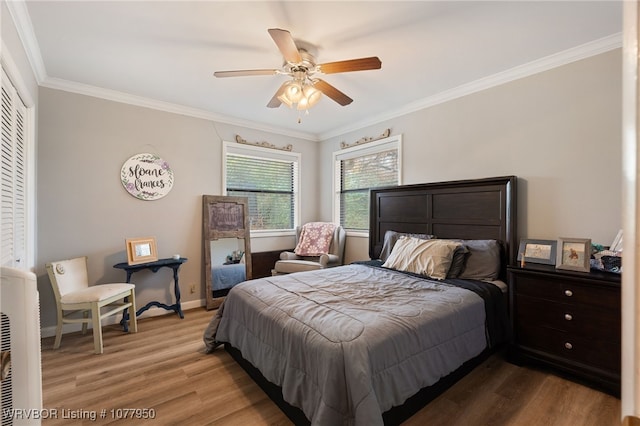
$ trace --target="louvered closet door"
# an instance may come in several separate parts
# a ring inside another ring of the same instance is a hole
[[[1,161],[0,194],[0,265],[5,266],[20,267],[26,252],[26,172],[25,168],[26,160],[26,108],[19,95],[3,69],[2,73],[1,96]]]

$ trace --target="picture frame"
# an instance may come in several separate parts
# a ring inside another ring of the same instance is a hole
[[[156,261],[158,261],[156,241],[155,237],[143,237],[139,238],[127,238],[126,240],[127,260],[129,265],[134,265]]]
[[[517,259],[521,264],[528,262],[540,264],[555,265],[556,263],[557,240],[533,239],[521,239],[520,241]]]
[[[591,243],[591,239],[571,238],[559,237],[557,243],[556,269],[584,272],[590,272]]]

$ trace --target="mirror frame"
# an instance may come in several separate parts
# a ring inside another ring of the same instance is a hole
[[[211,273],[211,242],[224,238],[233,238],[244,239],[245,275],[246,280],[251,279],[252,270],[250,236],[250,224],[247,197],[203,195],[203,228],[204,263],[206,307],[208,310],[217,308],[221,304],[225,297],[214,297],[213,293]],[[241,217],[234,216],[223,222],[219,222],[212,220],[212,209],[218,208],[233,207],[228,205],[241,206]]]

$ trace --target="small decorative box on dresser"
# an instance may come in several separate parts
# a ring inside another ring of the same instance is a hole
[[[522,364],[528,361],[547,365],[616,396],[620,395],[621,348],[621,305],[620,276],[612,273],[593,271],[589,273],[557,270],[551,265],[528,264],[524,267],[508,267],[511,317],[513,332],[509,349],[509,358],[515,363]]]

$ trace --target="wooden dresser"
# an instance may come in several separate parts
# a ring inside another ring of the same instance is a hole
[[[519,364],[533,362],[552,367],[563,373],[614,395],[620,396],[621,346],[621,295],[620,276],[612,273],[598,272],[593,271],[589,273],[558,270],[549,265],[527,264],[524,268],[512,266],[508,268],[508,276],[512,329],[513,333],[509,347],[509,360]]]

